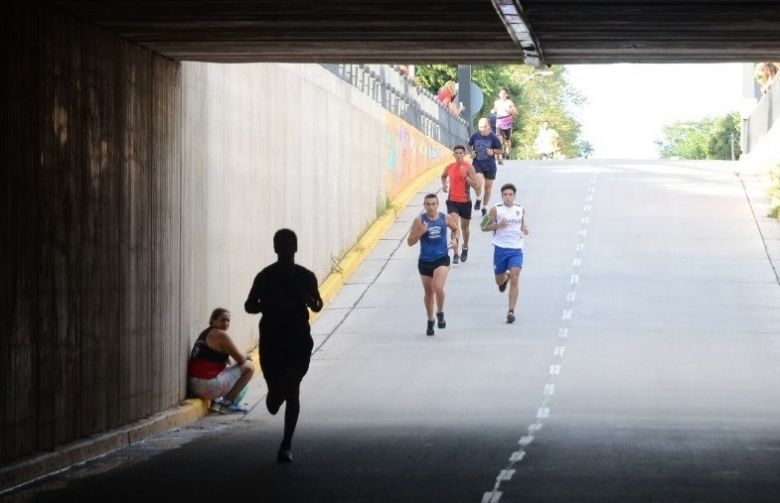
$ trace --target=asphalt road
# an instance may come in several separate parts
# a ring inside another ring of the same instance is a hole
[[[329,502],[779,502],[780,495],[780,290],[733,164],[618,161],[509,163],[500,170],[493,197],[498,202],[500,185],[510,180],[519,186],[518,200],[527,207],[528,227],[517,323],[505,324],[506,294],[499,294],[493,282],[490,235],[480,232],[475,218],[469,262],[452,267],[447,285],[446,328],[426,338],[422,291],[416,269],[417,248],[407,248],[404,237],[411,217],[422,210],[420,193],[314,327],[317,351],[303,385],[301,418],[293,447],[295,462],[288,466],[274,463],[282,425],[281,414],[272,418],[260,403],[244,420],[209,419],[158,442],[154,455],[114,454],[86,476],[53,479],[17,496],[49,501],[149,498],[183,501]]]

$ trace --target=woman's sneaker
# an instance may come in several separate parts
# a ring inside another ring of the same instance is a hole
[[[446,328],[446,322],[444,318],[444,313],[442,312],[438,312],[437,314],[436,312],[437,320],[437,327],[441,329]]]
[[[218,398],[214,400],[213,399],[209,408],[210,411],[216,413],[220,413],[220,410],[222,406],[222,398]]]
[[[223,400],[220,405],[219,412],[221,414],[225,414],[240,413],[244,414],[248,413],[248,409],[246,409],[232,402],[233,401]]]

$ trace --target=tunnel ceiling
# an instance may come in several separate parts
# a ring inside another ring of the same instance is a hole
[[[516,9],[543,64],[623,62],[702,62],[780,59],[780,2],[765,2],[710,0],[686,1],[664,0],[645,1],[479,0],[360,0],[152,1],[47,1],[45,3],[83,20],[97,25],[173,59],[224,62],[310,62],[477,63],[522,62],[525,55],[506,15],[501,8]]]

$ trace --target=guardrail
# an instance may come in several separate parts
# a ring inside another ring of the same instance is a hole
[[[761,139],[772,127],[780,118],[780,79],[778,79],[761,98],[758,103],[756,108],[750,116],[743,121],[742,134],[742,151],[748,155]]]
[[[395,67],[389,65],[323,64],[322,66],[340,78],[368,95],[383,107],[430,137],[448,147],[467,142],[470,132],[469,124],[462,118],[453,116],[445,107],[435,100],[434,95],[425,89],[418,88]]]

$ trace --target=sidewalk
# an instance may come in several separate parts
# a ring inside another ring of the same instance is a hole
[[[745,173],[739,173],[738,176],[744,188],[746,197],[749,202],[758,230],[763,240],[768,258],[774,270],[778,284],[780,284],[780,220],[768,216],[771,208],[768,193],[770,182],[768,176],[760,172],[753,171]]]
[[[417,212],[423,195],[420,191],[441,175],[442,166],[438,166],[421,174],[396,196],[391,205],[375,222],[344,257],[320,286],[320,291],[326,307],[321,313],[311,316],[315,353],[346,316],[343,304],[354,303],[368,287],[372,279],[378,275],[383,264],[376,257],[388,257],[408,229],[410,217],[407,205],[411,201],[417,205],[413,211]],[[54,451],[32,456],[0,468],[0,497],[14,489],[50,475],[68,470],[73,466],[135,444],[149,437],[160,434],[191,424],[209,414],[209,401],[195,398],[182,400],[179,406],[154,415],[141,421],[125,427],[89,437],[77,442],[58,447]],[[251,354],[257,371],[250,384],[243,404],[251,410],[259,406],[264,408],[263,399],[268,391],[259,368],[259,357],[256,347]],[[371,267],[362,268],[360,275],[353,275],[364,261],[371,262]],[[226,422],[232,422],[244,416],[223,416]],[[338,305],[331,305],[339,292]]]

